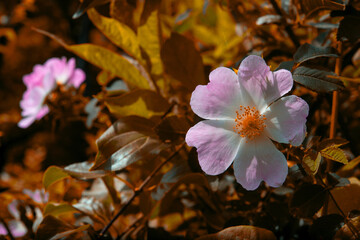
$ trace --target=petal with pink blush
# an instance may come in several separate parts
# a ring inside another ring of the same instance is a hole
[[[282,185],[286,178],[288,171],[286,158],[285,157],[266,136],[261,136],[250,141],[242,140],[239,149],[238,154],[235,159],[233,167],[235,176],[238,183],[240,183],[246,190],[255,190],[260,185],[261,181],[265,181],[270,187],[278,187]]]
[[[236,112],[241,96],[237,76],[234,71],[224,67],[221,67],[216,69],[210,73],[210,82],[206,85],[200,85],[196,87],[192,94],[190,104],[193,111],[199,116],[203,118],[210,119],[232,119],[236,116]]]
[[[239,80],[242,82],[246,83],[246,85],[251,85],[252,81],[265,79],[266,76],[270,69],[267,65],[263,58],[254,55],[250,55],[243,60],[240,65],[238,71]]]
[[[24,118],[19,121],[17,125],[18,125],[18,127],[22,128],[26,128],[30,126],[36,119],[36,116],[35,115],[31,115],[29,116]]]
[[[264,98],[264,88],[266,85],[266,78],[270,72],[270,68],[266,65],[265,60],[258,56],[252,55],[245,58],[241,63],[238,70],[238,80],[241,87],[245,88],[247,92],[251,94],[252,99],[258,109],[262,110],[264,108],[268,105]]]
[[[193,146],[197,148],[199,162],[201,167],[204,172],[210,175],[216,175],[224,172],[232,163],[237,153],[240,142],[240,136],[232,130],[234,123],[233,121],[205,120],[198,123],[189,130],[186,135],[186,142],[189,146]]]
[[[36,115],[36,119],[38,120],[45,116],[45,115],[49,113],[49,107],[45,105],[46,106],[44,106],[40,109]]]
[[[294,95],[290,95],[282,98],[272,104],[268,108],[264,113],[267,119],[265,123],[267,135],[274,140],[281,143],[289,143],[295,146],[299,146],[303,141],[305,137],[306,133],[306,119],[308,115],[309,111],[309,107],[307,103],[302,99]]]
[[[75,87],[76,88],[77,88],[84,82],[85,78],[86,77],[84,72],[80,69],[75,69],[75,70],[72,75],[67,84],[67,85],[71,85]]]
[[[293,80],[291,72],[287,70],[282,69],[275,72],[270,72],[267,74],[266,81],[266,85],[263,86],[263,93],[268,106],[269,105],[273,102],[281,97],[290,91],[293,85]]]

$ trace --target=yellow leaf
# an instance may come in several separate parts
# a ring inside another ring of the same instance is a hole
[[[164,112],[168,110],[170,106],[168,102],[162,97],[156,93],[152,91],[146,90],[137,90],[115,97],[109,97],[105,98],[105,103],[108,108],[110,112],[118,116],[129,116],[134,115],[146,118],[150,118],[156,116],[163,116]]]
[[[97,76],[96,78],[98,83],[99,84],[103,86],[106,86],[115,76],[109,72],[107,71],[101,71]]]
[[[120,55],[113,52],[103,47],[91,44],[80,44],[78,45],[65,45],[66,49],[72,52],[87,61],[115,75],[125,81],[129,86],[145,89],[150,89],[149,82],[145,77],[141,75],[140,71],[126,59]]]
[[[315,175],[317,172],[321,162],[321,156],[320,152],[319,152],[316,157],[316,159],[312,159],[315,157],[315,154],[309,154],[305,155],[303,159],[303,163],[305,164],[305,168],[310,171],[311,174]]]
[[[146,23],[141,26],[139,26],[138,31],[138,37],[140,45],[148,56],[150,60],[151,66],[151,75],[161,75],[163,72],[163,68],[160,56],[160,45],[159,28],[159,24],[158,11],[154,10],[147,19]]]
[[[337,172],[340,176],[343,176],[347,174],[352,172],[360,163],[360,156],[357,157],[351,160],[348,164],[341,167]]]
[[[349,163],[348,162],[348,161],[345,154],[343,150],[339,148],[338,147],[337,145],[334,145],[327,147],[321,150],[320,152],[322,156],[332,160],[335,161],[345,164]]]
[[[97,28],[111,41],[116,45],[122,49],[131,56],[138,60],[139,62],[143,63],[143,58],[142,60],[139,42],[135,33],[132,29],[125,24],[118,21],[112,18],[108,18],[98,14],[96,10],[93,8],[87,12],[90,19]]]
[[[77,55],[87,61],[104,70],[109,72],[125,81],[130,87],[134,88],[151,89],[150,85],[148,81],[140,72],[135,66],[122,56],[107,49],[103,47],[92,44],[86,44],[70,45],[66,44],[63,40],[52,34],[48,32],[38,29],[34,28],[34,30],[51,38],[56,41],[69,51]]]
[[[70,177],[70,175],[65,171],[61,168],[56,166],[51,166],[44,172],[43,179],[43,185],[46,190],[48,189],[48,187],[58,181],[62,180],[62,179]]]

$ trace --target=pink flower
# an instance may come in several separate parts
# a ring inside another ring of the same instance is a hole
[[[8,210],[10,214],[15,218],[7,222],[7,224],[11,232],[14,237],[22,237],[27,233],[27,229],[25,225],[20,219],[20,213],[18,209],[19,202],[18,200],[14,200],[9,204],[8,205]],[[1,223],[0,224],[0,235],[8,235],[8,232],[5,226]]]
[[[262,58],[257,56],[249,56],[242,61],[237,73],[227,68],[221,67],[216,69],[209,74],[210,82],[206,85],[197,86],[192,95],[190,105],[195,113],[206,120],[200,122],[188,130],[186,137],[187,145],[197,147],[199,163],[204,172],[210,175],[217,175],[222,173],[234,162],[233,166],[236,179],[246,190],[255,190],[263,180],[272,187],[278,187],[282,185],[286,178],[288,171],[286,158],[275,146],[270,139],[282,143],[289,143],[295,146],[299,146],[305,138],[306,130],[306,119],[309,109],[308,104],[300,98],[294,95],[283,97],[293,86],[292,74],[286,70],[271,71]]]
[[[65,84],[69,86],[73,86],[77,89],[85,79],[85,73],[80,69],[76,69],[75,66],[75,60],[76,59],[72,58],[67,62],[65,57],[60,58],[52,58],[48,60],[45,64],[46,67],[50,68],[55,79],[58,84]]]
[[[17,125],[22,128],[26,128],[32,124],[35,120],[39,120],[49,112],[49,108],[44,102],[49,93],[56,88],[56,84],[71,86],[78,88],[85,79],[85,73],[80,69],[75,69],[75,60],[72,58],[67,62],[65,57],[61,58],[52,58],[46,61],[44,65],[36,65],[33,70],[33,72],[23,77],[23,81],[27,88],[20,103],[20,107],[22,108],[22,113],[23,119]]]
[[[56,85],[52,74],[49,68],[41,65],[36,65],[32,73],[24,76],[23,79],[24,82],[27,87],[27,89],[23,95],[23,99],[20,101],[20,107],[22,108],[22,112],[23,120],[19,121],[18,126],[22,128],[26,128],[32,124],[35,120],[39,120],[49,112],[49,109],[47,105],[44,105],[45,98],[53,89]]]

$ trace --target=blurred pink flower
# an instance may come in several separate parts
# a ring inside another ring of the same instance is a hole
[[[65,57],[60,58],[52,58],[48,60],[45,64],[46,67],[50,68],[55,79],[58,84],[68,85],[69,86],[73,86],[77,89],[85,79],[85,73],[80,69],[76,69],[75,66],[75,60],[76,59],[72,58],[67,62],[67,61]]]
[[[18,124],[19,127],[26,128],[32,124],[35,120],[39,120],[49,112],[49,108],[44,102],[49,93],[56,87],[56,83],[61,85],[72,86],[78,88],[85,79],[85,73],[80,69],[75,69],[75,60],[72,58],[67,62],[65,57],[61,58],[52,58],[46,61],[44,65],[36,65],[33,70],[33,72],[23,77],[23,81],[27,88],[20,103],[22,110],[21,114],[23,118]]]
[[[25,225],[20,219],[20,213],[17,207],[19,203],[18,200],[13,200],[8,206],[8,210],[10,214],[15,218],[7,222],[7,224],[11,232],[14,237],[22,237],[27,233],[27,229]],[[8,235],[8,232],[5,227],[1,222],[0,224],[0,235]]]
[[[47,191],[46,193],[44,189],[37,189],[33,191],[29,189],[23,189],[23,193],[29,196],[34,201],[40,204],[44,204],[48,202],[49,197],[49,193]]]
[[[217,175],[222,173],[234,162],[234,173],[237,181],[247,190],[256,190],[262,181],[273,187],[278,187],[282,185],[286,178],[288,171],[286,158],[275,146],[270,139],[282,143],[289,143],[295,146],[299,146],[305,138],[306,130],[306,119],[308,115],[309,108],[307,103],[299,97],[292,95],[283,97],[293,86],[292,74],[286,70],[271,71],[262,58],[257,56],[249,56],[242,61],[237,73],[227,68],[221,67],[216,69],[209,74],[210,82],[206,85],[197,86],[192,95],[190,103],[193,111],[199,116],[205,119],[189,129],[186,135],[186,141],[189,146],[193,146],[197,148],[199,163],[204,172],[210,175]]]

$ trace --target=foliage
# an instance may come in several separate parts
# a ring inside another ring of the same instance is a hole
[[[360,160],[359,113],[359,17],[360,5],[355,1],[327,0],[323,1],[279,0],[198,0],[194,1],[128,0],[91,0],[58,2],[41,0],[31,1],[24,0],[20,3],[0,3],[0,53],[4,61],[0,62],[2,92],[9,99],[8,106],[1,105],[0,123],[0,140],[1,156],[6,160],[0,176],[0,234],[9,239],[231,239],[239,238],[258,239],[360,239],[359,211],[359,166]],[[241,62],[248,55],[262,56],[275,72],[281,69],[290,71],[295,82],[290,94],[299,96],[309,104],[310,110],[307,120],[307,134],[301,146],[274,143],[286,158],[289,169],[287,179],[281,187],[273,188],[263,182],[255,191],[247,191],[236,182],[232,167],[219,176],[206,175],[199,165],[196,150],[185,145],[185,136],[189,128],[201,120],[192,111],[190,105],[191,94],[198,85],[207,85],[210,71],[221,66],[236,70]],[[41,63],[53,55],[77,57],[78,67],[86,72],[86,84],[75,91],[59,88],[53,91],[49,114],[26,129],[20,129],[15,126],[21,118],[18,104],[24,89],[20,77],[28,74],[36,63]],[[79,29],[87,29],[84,34],[86,40],[76,35]],[[331,97],[336,95],[341,98],[332,102]],[[21,236],[17,235],[19,229],[26,231]],[[54,22],[49,22],[54,13]]]

